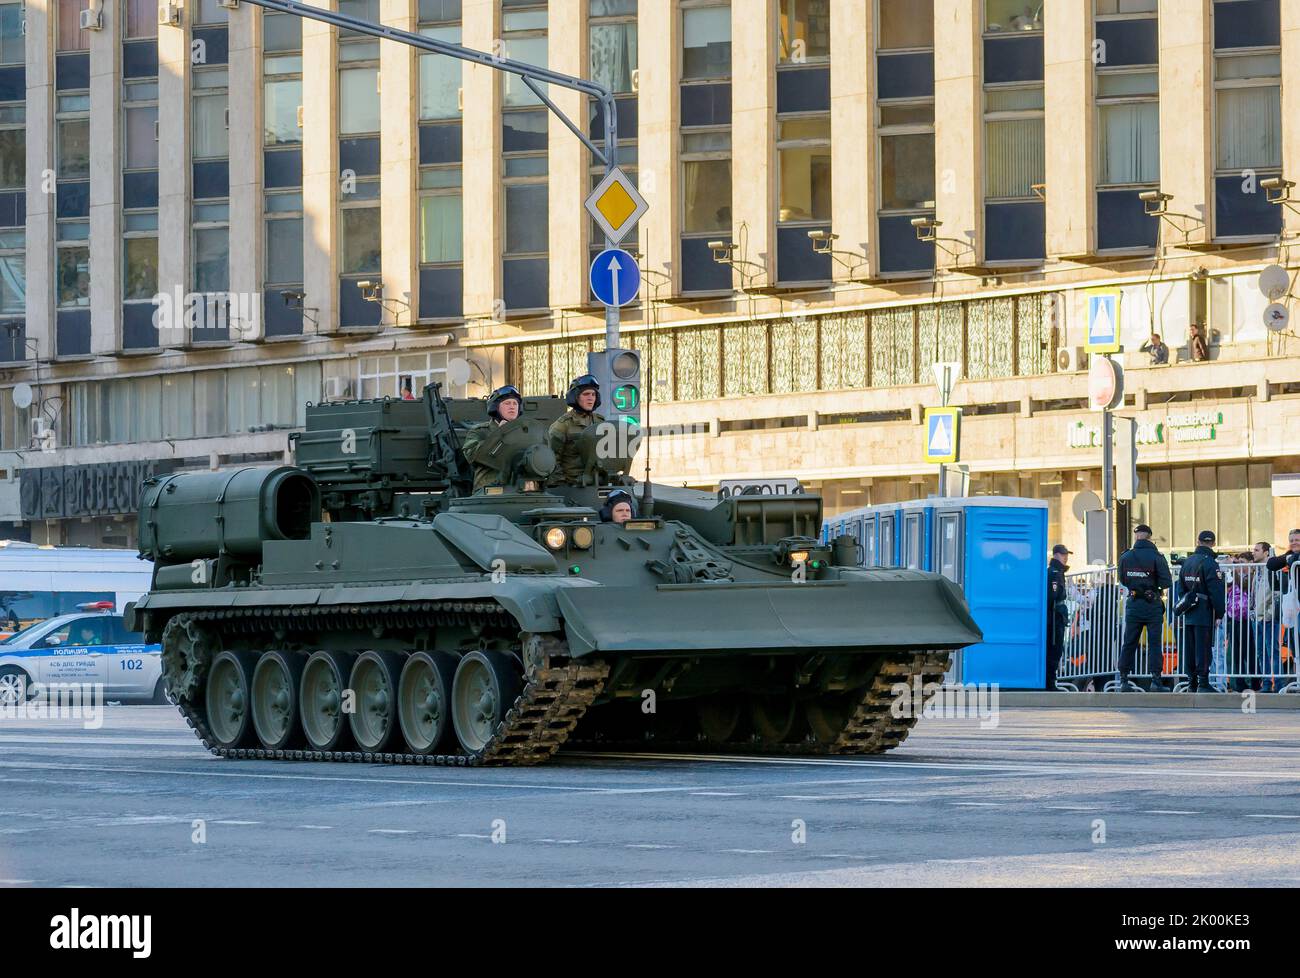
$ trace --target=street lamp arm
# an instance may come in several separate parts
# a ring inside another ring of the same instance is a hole
[[[598,83],[530,64],[496,56],[460,45],[360,19],[355,17],[293,0],[245,0],[264,9],[323,22],[333,26],[382,39],[388,39],[432,53],[443,55],[519,76],[524,82],[606,166],[607,171],[617,166],[617,108],[613,93]],[[606,149],[601,153],[572,121],[567,118],[536,86],[540,82],[573,90],[599,100],[604,114]]]

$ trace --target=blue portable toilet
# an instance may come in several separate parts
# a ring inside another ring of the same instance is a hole
[[[952,676],[964,683],[996,683],[1005,688],[1043,688],[1045,682],[1047,526],[1047,502],[1039,500],[990,496],[935,500],[932,568],[962,587],[972,615],[984,633],[984,642],[959,652]]]
[[[956,654],[949,679],[966,683],[994,683],[1006,688],[1042,688],[1045,681],[1047,526],[1046,501],[1008,497],[983,496],[970,498],[934,498],[865,507],[842,514],[826,522],[823,532],[827,542],[846,532],[859,542],[861,564],[865,567],[901,567],[941,573],[962,588],[974,618],[984,633],[984,642]]]

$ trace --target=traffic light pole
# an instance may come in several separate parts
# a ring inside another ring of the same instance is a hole
[[[443,55],[518,76],[546,107],[575,135],[604,167],[607,174],[616,168],[618,161],[617,105],[611,90],[595,82],[526,63],[496,56],[460,45],[360,19],[346,14],[293,0],[242,0],[267,10],[322,22],[343,29],[381,39],[391,40],[431,53]],[[601,149],[551,101],[539,86],[543,84],[553,84],[594,98],[600,103],[604,121],[605,149]],[[606,343],[610,349],[618,347],[619,313],[616,306],[606,311]],[[606,248],[613,244],[606,238]]]

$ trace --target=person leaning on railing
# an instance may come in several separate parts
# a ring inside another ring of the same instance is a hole
[[[1265,565],[1270,572],[1285,571],[1281,583],[1280,595],[1283,600],[1290,589],[1293,566],[1300,560],[1300,528],[1290,530],[1287,552],[1269,559]],[[1289,651],[1292,664],[1292,671],[1296,671],[1297,653],[1296,629],[1283,629],[1279,637],[1279,645]]]

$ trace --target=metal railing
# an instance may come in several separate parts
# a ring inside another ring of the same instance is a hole
[[[1282,623],[1283,590],[1296,585],[1297,574],[1289,582],[1285,571],[1269,573],[1264,564],[1220,564],[1225,576],[1226,614],[1216,625],[1209,678],[1212,686],[1221,691],[1255,689],[1265,692],[1300,692],[1297,676],[1297,629],[1286,629]],[[1073,691],[1116,689],[1128,591],[1118,585],[1115,567],[1074,572],[1066,574],[1068,621],[1057,686]],[[1186,624],[1172,612],[1180,597],[1175,567],[1173,589],[1166,597],[1162,637],[1163,676],[1184,685],[1187,677]],[[1134,658],[1131,678],[1150,679],[1145,630]]]

